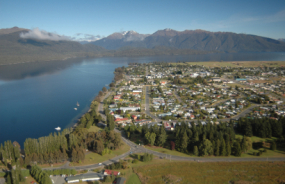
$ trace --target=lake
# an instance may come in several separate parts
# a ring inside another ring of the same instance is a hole
[[[63,61],[59,61],[39,62],[4,66],[0,66],[0,144],[7,140],[16,141],[22,145],[26,138],[37,138],[48,134],[55,131],[55,127],[67,128],[73,125],[79,117],[87,111],[91,102],[101,89],[112,82],[114,69],[118,67],[125,66],[131,62],[145,63],[149,62],[158,61],[174,62],[181,61],[255,61],[285,61],[285,53],[231,53],[227,54],[188,55],[166,56],[138,57],[113,57],[86,59],[74,59]],[[78,108],[76,105],[77,102],[81,105]],[[74,110],[75,106],[79,110]]]

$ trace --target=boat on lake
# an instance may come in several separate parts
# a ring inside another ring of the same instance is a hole
[[[78,102],[77,101],[77,106],[80,106]]]
[[[74,110],[77,110],[77,108],[74,108]]]
[[[62,129],[59,127],[54,128],[58,131],[60,131]]]

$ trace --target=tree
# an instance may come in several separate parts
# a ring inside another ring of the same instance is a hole
[[[226,144],[224,139],[222,139],[220,149],[220,154],[221,156],[225,156],[226,154]]]
[[[175,150],[175,143],[172,141],[170,142],[171,146],[171,150]]]
[[[211,153],[213,152],[212,143],[207,139],[205,140],[200,144],[199,148],[199,152],[201,156],[213,154]]]
[[[248,151],[248,150],[252,149],[252,142],[250,137],[246,137],[246,151]]]
[[[231,146],[229,141],[227,141],[226,144],[226,156],[230,156],[231,154]]]
[[[182,152],[187,152],[188,140],[189,140],[187,134],[185,130],[182,138],[181,141],[181,149],[184,151]]]
[[[193,152],[195,156],[198,156],[199,154],[198,147],[196,146],[194,146],[194,151]]]
[[[233,151],[232,151],[235,156],[241,156],[241,152],[242,154],[240,144],[238,141],[235,141],[233,145]]]
[[[101,140],[97,140],[95,143],[95,149],[97,153],[102,154],[103,149],[104,151],[104,146]]]
[[[252,130],[252,126],[250,122],[246,121],[245,124],[245,135],[249,137],[251,137],[253,135]]]
[[[165,131],[164,127],[161,126],[160,129],[159,133],[156,139],[157,141],[157,145],[159,146],[163,146],[166,141],[167,137],[166,131]]]
[[[244,135],[241,143],[241,152],[245,153],[246,151],[247,144],[246,143],[246,138]]]
[[[272,150],[276,150],[276,146],[277,148],[275,141],[272,141],[271,144],[270,149]]]
[[[215,145],[215,155],[218,156],[220,155],[220,141],[221,140],[217,139]]]
[[[153,145],[155,141],[156,135],[157,134],[148,132],[145,134],[145,138],[147,141],[147,143]]]
[[[104,93],[107,92],[107,88],[105,87],[103,87],[102,90]]]

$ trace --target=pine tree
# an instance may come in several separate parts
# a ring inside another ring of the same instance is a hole
[[[194,151],[193,152],[195,156],[198,156],[199,154],[198,147],[196,146],[194,146]]]
[[[230,156],[231,154],[231,146],[229,141],[227,141],[226,146],[226,156]]]
[[[242,154],[241,150],[240,143],[236,141],[233,146],[233,152],[235,156],[241,156],[241,152]]]
[[[160,127],[159,133],[156,139],[157,141],[157,145],[159,146],[163,146],[166,141],[167,137],[167,135],[165,131],[164,127]]]
[[[188,137],[186,131],[185,131],[182,138],[181,143],[181,149],[184,150],[182,151],[186,153],[187,151],[188,141]]]
[[[225,156],[226,154],[226,146],[224,138],[221,142],[220,150],[220,154],[221,156]]]
[[[215,149],[215,156],[219,156],[220,154],[220,140],[218,140],[220,139],[216,140]]]
[[[246,137],[244,136],[241,143],[241,152],[245,153],[247,149],[246,150],[247,146],[246,141]]]

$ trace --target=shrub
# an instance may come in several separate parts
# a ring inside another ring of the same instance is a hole
[[[272,150],[276,150],[276,143],[273,141],[271,144],[270,149]]]
[[[137,161],[139,160],[135,159],[131,162],[135,164],[139,162]]]

